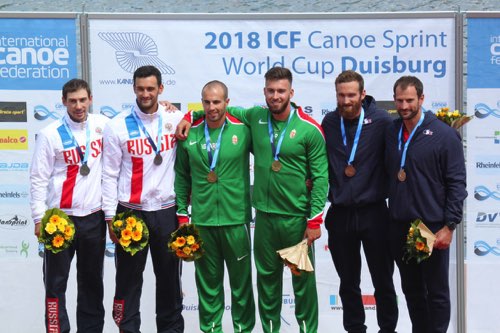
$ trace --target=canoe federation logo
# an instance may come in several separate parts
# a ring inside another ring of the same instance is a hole
[[[147,65],[152,65],[158,68],[162,74],[170,75],[175,74],[175,70],[159,58],[158,46],[154,40],[149,36],[140,32],[101,32],[97,34],[99,38],[106,42],[115,49],[115,55],[118,65],[125,71],[132,74],[139,67]]]

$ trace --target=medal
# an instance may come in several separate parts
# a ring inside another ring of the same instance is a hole
[[[406,179],[406,171],[405,173],[404,169],[400,169],[397,175],[397,177],[399,181],[404,182]]]
[[[207,176],[207,178],[208,182],[213,183],[215,183],[216,182],[218,177],[217,178],[217,174],[213,171],[210,171]]]
[[[344,172],[347,177],[352,177],[356,174],[356,170],[353,165],[349,164],[351,165],[347,165],[344,171]]]
[[[279,172],[281,170],[282,166],[281,162],[278,160],[276,160],[272,162],[272,166],[271,167],[274,172]]]
[[[84,163],[80,168],[80,173],[82,176],[86,176],[89,175],[90,171],[90,169],[86,163]]]
[[[158,153],[154,158],[154,161],[153,161],[155,165],[161,165],[163,160],[162,156]]]

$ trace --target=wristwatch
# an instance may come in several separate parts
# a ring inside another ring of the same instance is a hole
[[[455,222],[446,222],[446,225],[450,231],[454,231],[456,229],[457,225]]]

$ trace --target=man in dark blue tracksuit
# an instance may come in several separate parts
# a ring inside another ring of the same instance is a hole
[[[462,142],[457,131],[436,118],[432,112],[423,112],[421,107],[424,100],[422,81],[412,76],[403,76],[394,84],[394,99],[400,118],[387,128],[386,137],[386,161],[389,178],[389,206],[391,218],[391,245],[394,257],[400,271],[402,287],[406,300],[412,324],[412,331],[422,333],[446,332],[450,321],[450,300],[448,276],[449,272],[449,249],[455,227],[462,219],[463,202],[467,195],[466,188],[466,174]],[[419,217],[436,235],[436,239],[431,257],[418,265],[415,260],[408,263],[402,262],[403,250],[410,223]]]
[[[329,197],[331,206],[327,213],[325,225],[329,234],[329,246],[333,261],[340,278],[340,295],[343,307],[343,321],[345,330],[349,332],[366,332],[365,315],[360,286],[361,264],[360,247],[362,243],[374,287],[377,307],[377,316],[380,332],[394,332],[397,324],[398,316],[397,302],[392,278],[395,265],[388,246],[389,217],[386,203],[387,191],[387,178],[384,166],[384,130],[392,121],[386,110],[377,109],[374,98],[366,95],[362,76],[353,71],[343,71],[335,81],[338,107],[335,111],[326,115],[322,123],[326,139],[329,167],[329,182],[330,188]]]

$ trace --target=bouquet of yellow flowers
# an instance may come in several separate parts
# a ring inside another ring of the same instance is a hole
[[[168,244],[170,251],[174,253],[177,257],[185,261],[193,261],[201,258],[204,252],[203,246],[203,242],[201,238],[197,229],[194,224],[184,224],[171,234],[171,239]]]
[[[452,111],[450,111],[448,107],[443,107],[445,108],[441,108],[436,111],[436,117],[450,126],[456,129],[458,129],[462,126],[466,124],[468,122],[474,117],[472,116],[468,116],[464,114],[459,112],[458,110]]]
[[[73,222],[69,219],[68,215],[58,208],[47,209],[42,219],[39,238],[39,242],[44,244],[46,250],[50,250],[54,254],[58,253],[68,248],[73,240],[75,233],[75,227]]]
[[[132,256],[143,249],[148,244],[149,238],[149,231],[144,221],[136,216],[130,211],[126,211],[116,215],[112,221],[112,230],[118,239],[120,244],[125,252],[129,252]]]
[[[407,264],[411,259],[415,259],[417,263],[419,263],[429,258],[432,253],[433,245],[436,237],[427,227],[420,219],[416,219],[416,220],[412,222],[408,232],[404,255],[403,254],[403,259]]]

